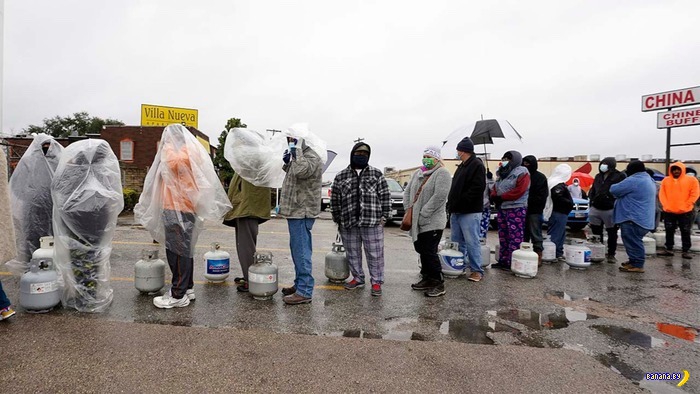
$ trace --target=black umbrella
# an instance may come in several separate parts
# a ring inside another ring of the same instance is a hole
[[[457,137],[461,140],[467,133],[475,145],[484,144],[484,159],[486,159],[486,144],[494,144],[493,138],[507,138],[507,136],[515,136],[518,140],[522,140],[522,136],[515,129],[507,120],[488,119],[484,120],[483,119],[460,127],[451,133],[443,142],[443,147],[449,141]],[[485,161],[488,169],[488,164],[486,160]]]

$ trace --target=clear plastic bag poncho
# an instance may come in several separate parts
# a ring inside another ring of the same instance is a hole
[[[55,242],[55,260],[61,272],[65,283],[62,296],[62,305],[84,312],[100,312],[107,308],[112,301],[113,291],[109,283],[110,271],[109,259],[112,249],[112,241],[116,227],[118,214],[123,210],[123,200],[119,162],[107,142],[103,140],[89,139],[73,143],[65,149],[56,171],[52,185],[52,193],[54,205],[53,221]]]
[[[572,173],[572,168],[567,164],[560,164],[555,167],[547,182],[548,184],[548,195],[543,213],[543,217],[546,222],[550,217],[553,210],[553,201],[551,197],[551,189],[558,184],[567,182],[570,178]]]
[[[204,220],[221,220],[232,207],[215,170],[209,154],[191,132],[181,125],[175,124],[168,126],[164,129],[158,151],[145,180],[143,190],[138,203],[134,209],[135,220],[143,225],[158,242],[164,243],[167,249],[181,256],[193,257],[198,237],[202,229]]]
[[[52,218],[52,210],[51,183],[64,148],[50,136],[43,134],[37,134],[20,160],[10,179],[10,186],[12,213],[15,229],[17,252],[17,258],[7,263],[8,267],[15,273],[20,275],[28,270],[33,252],[40,247],[39,238],[53,235]],[[41,145],[48,144],[46,153]]]
[[[281,188],[285,175],[283,168],[282,156],[288,147],[286,137],[291,137],[306,141],[307,145],[316,152],[325,164],[328,156],[326,148],[326,143],[308,129],[308,124],[300,123],[292,126],[280,134],[276,134],[271,137],[247,128],[236,128],[229,131],[224,147],[224,157],[228,160],[235,172],[247,181],[258,187]]]

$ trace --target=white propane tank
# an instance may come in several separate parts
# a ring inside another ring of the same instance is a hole
[[[656,242],[654,238],[644,236],[642,240],[643,242],[645,253],[647,256],[656,254]]]
[[[273,256],[271,252],[264,254],[256,254],[255,258],[256,262],[249,269],[249,291],[255,300],[270,300],[278,290],[278,268],[272,261]]]
[[[618,230],[617,233],[617,245],[623,246],[624,245],[622,240],[621,231],[622,230]]]
[[[606,254],[606,246],[600,241],[600,237],[595,235],[591,237],[591,241],[585,244],[590,249],[591,253],[591,262],[601,262],[605,260]]]
[[[480,238],[481,260],[481,267],[484,268],[489,267],[491,263],[490,256],[490,247],[486,244],[486,239],[482,238],[481,240]]]
[[[443,275],[450,278],[455,278],[465,274],[466,266],[464,256],[465,255],[458,250],[458,243],[454,242],[446,242],[445,247],[438,253],[442,268]]]
[[[148,250],[144,249],[142,252],[142,258],[135,263],[134,270],[135,276],[134,285],[137,290],[144,293],[152,293],[157,292],[165,286],[165,271],[166,263],[162,260],[158,258],[158,250]]]
[[[542,260],[544,262],[552,262],[556,261],[556,244],[550,240],[548,239],[547,239],[543,241],[543,245]]]
[[[682,250],[682,237],[679,235],[675,235],[674,238],[674,250]],[[692,245],[692,241],[691,239],[691,243]]]
[[[342,283],[350,276],[349,266],[349,262],[347,258],[344,246],[338,234],[335,242],[332,245],[332,250],[325,257],[325,274],[329,281],[335,283]]]
[[[700,236],[696,233],[692,234],[691,235],[691,244],[690,251],[696,252],[700,252]]]
[[[204,254],[205,264],[205,271],[204,276],[208,281],[218,283],[225,281],[228,277],[230,272],[230,254],[220,249],[220,244],[215,242],[211,244],[212,248],[209,252]]]
[[[657,249],[664,248],[665,248],[665,241],[666,237],[665,232],[662,232],[658,231],[651,234],[652,236],[655,240]]]
[[[538,260],[539,258],[536,252],[534,252],[532,243],[522,242],[519,249],[514,251],[512,255],[511,271],[517,276],[523,278],[533,278],[536,276],[538,269]]]
[[[588,268],[591,264],[591,250],[580,242],[575,244],[569,245],[565,245],[564,249],[566,262],[571,268],[580,269],[584,269]]]
[[[49,267],[46,261],[32,259],[30,263],[30,270],[22,275],[20,279],[20,291],[19,304],[30,313],[42,313],[47,312],[60,303],[60,289],[57,272]]]
[[[46,236],[40,238],[40,248],[35,250],[32,255],[32,259],[39,261],[43,260],[49,267],[53,267],[54,241],[54,236]]]
[[[496,263],[500,262],[499,261],[500,255],[500,243],[497,243],[494,248],[494,254]]]

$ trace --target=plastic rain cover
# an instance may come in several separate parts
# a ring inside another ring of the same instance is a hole
[[[83,312],[100,312],[106,309],[112,301],[113,291],[109,283],[110,271],[109,257],[112,249],[111,245],[118,217],[123,208],[123,198],[119,163],[108,143],[102,140],[90,139],[73,143],[65,149],[56,171],[52,185],[52,193],[54,205],[53,221],[55,242],[55,260],[62,274],[65,284],[62,296],[63,307],[71,307]]]
[[[8,268],[17,274],[22,274],[29,269],[29,262],[34,251],[40,247],[39,238],[53,235],[52,218],[52,210],[51,183],[64,148],[50,136],[45,134],[37,134],[20,160],[10,179],[10,187],[12,211],[16,237],[17,252],[17,259],[7,263]],[[45,154],[43,146],[45,143],[48,148]]]
[[[158,151],[145,180],[143,190],[138,203],[134,209],[135,220],[148,229],[154,239],[165,244],[167,249],[181,256],[193,257],[197,239],[202,229],[204,219],[220,221],[232,207],[217,175],[209,154],[191,132],[181,125],[173,124],[164,129]]]
[[[557,165],[548,179],[548,196],[545,207],[543,215],[545,221],[549,219],[551,215],[553,208],[553,202],[551,196],[551,189],[555,186],[561,183],[564,183],[571,178],[572,168],[567,164],[559,164],[558,167]]]
[[[283,133],[274,135],[270,137],[253,130],[245,128],[234,128],[228,134],[224,148],[224,155],[236,172],[247,181],[258,187],[281,188],[285,175],[282,158],[285,151],[288,147],[286,137],[293,137],[302,140],[320,156],[324,165],[328,156],[325,142],[309,130],[307,123],[298,123],[285,130]],[[301,146],[300,141],[296,145]]]

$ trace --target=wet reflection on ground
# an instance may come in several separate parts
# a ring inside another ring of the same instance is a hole
[[[638,331],[622,327],[603,325],[595,325],[591,327],[612,339],[619,342],[647,349],[665,346],[669,344],[662,339],[656,338]]]

